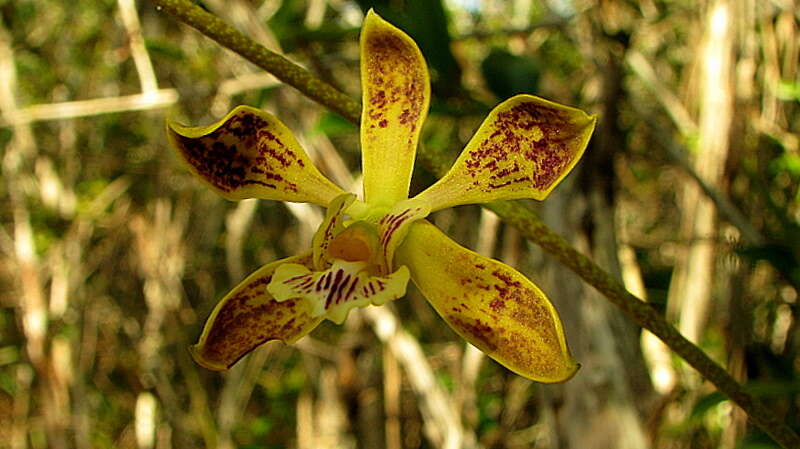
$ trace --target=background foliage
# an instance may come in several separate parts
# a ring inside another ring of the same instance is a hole
[[[518,267],[546,291],[562,314],[573,351],[584,367],[572,381],[560,386],[537,385],[509,373],[456,337],[417,293],[386,307],[354,314],[341,328],[327,323],[293,347],[270,342],[222,376],[197,367],[186,352],[217,300],[248,273],[264,263],[306,248],[322,212],[309,206],[247,201],[232,204],[214,196],[183,169],[166,145],[163,119],[168,112],[191,124],[210,123],[241,102],[274,112],[291,128],[330,178],[358,192],[359,160],[357,129],[143,1],[0,1],[0,143],[3,149],[0,218],[0,441],[13,448],[366,447],[596,448],[773,447],[768,438],[747,424],[743,415],[647,334],[633,327],[595,292],[487,212],[468,206],[436,214],[435,222],[462,243]],[[544,204],[524,203],[639,296],[658,306],[677,326],[794,426],[800,425],[800,335],[797,331],[800,242],[798,103],[800,97],[798,10],[795,1],[718,0],[709,2],[596,0],[574,1],[287,1],[209,0],[201,4],[272,50],[277,50],[356,98],[359,94],[357,37],[363,13],[369,6],[416,38],[431,68],[434,96],[423,142],[456,155],[493,104],[518,92],[533,93],[600,114],[601,123],[582,164]],[[418,169],[411,188],[417,191],[433,182],[433,176]]]

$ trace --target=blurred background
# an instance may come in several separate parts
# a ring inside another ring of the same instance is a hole
[[[258,266],[307,248],[323,211],[312,206],[261,201],[226,202],[191,177],[165,143],[164,120],[168,112],[187,124],[208,124],[242,103],[272,111],[291,128],[325,174],[345,188],[359,191],[358,129],[142,0],[0,0],[0,147],[2,151],[0,221],[0,447],[23,448],[439,448],[775,448],[743,414],[649,334],[638,329],[589,286],[485,210],[470,205],[437,213],[432,220],[462,244],[519,268],[550,296],[564,321],[572,352],[584,367],[564,385],[538,385],[508,372],[454,335],[416,291],[387,306],[356,311],[342,327],[327,322],[294,346],[269,342],[222,375],[197,366],[187,352],[217,300]],[[431,68],[433,87],[431,113],[423,133],[424,144],[456,156],[493,105],[518,92],[532,93],[599,114],[600,122],[581,164],[544,203],[522,202],[640,297],[648,301],[798,430],[800,423],[800,333],[798,327],[800,272],[800,96],[798,6],[795,0],[485,0],[205,0],[200,4],[269,48],[281,53],[358,99],[358,32],[369,6],[416,38]],[[418,166],[411,189],[417,193],[435,177]]]

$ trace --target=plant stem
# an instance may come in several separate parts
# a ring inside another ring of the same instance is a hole
[[[222,46],[231,50],[285,83],[297,89],[304,95],[320,104],[324,105],[351,121],[358,123],[361,111],[360,104],[329,84],[317,78],[301,67],[282,56],[269,50],[232,27],[215,15],[195,4],[190,0],[152,0],[157,10],[166,12],[196,29]]]
[[[746,391],[745,387],[695,345],[684,337],[655,309],[626,290],[621,283],[573,247],[563,238],[548,227],[531,211],[514,202],[497,202],[485,206],[497,213],[503,221],[518,228],[524,236],[538,245],[599,291],[636,323],[654,334],[748,414],[751,420],[785,448],[800,448],[800,437],[761,402]],[[215,16],[188,0],[151,0],[158,10],[165,11],[275,76],[308,97],[338,113],[347,120],[359,125],[361,108],[359,103],[285,58],[256,43]],[[450,157],[421,146],[418,157],[421,164],[439,176],[443,175],[450,166]]]
[[[497,214],[506,223],[515,226],[527,238],[533,241],[595,288],[636,323],[654,334],[684,360],[746,412],[751,420],[785,448],[800,448],[800,437],[759,400],[747,392],[744,386],[738,382],[724,369],[698,347],[687,339],[654,308],[627,291],[624,286],[587,257],[579,252],[562,237],[549,228],[530,210],[510,202],[497,202],[485,205]]]

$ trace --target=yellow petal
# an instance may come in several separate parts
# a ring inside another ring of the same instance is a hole
[[[355,200],[355,195],[350,193],[345,193],[333,199],[328,207],[325,218],[316,232],[312,239],[313,257],[314,266],[316,270],[320,271],[326,268],[326,260],[328,257],[328,249],[334,237],[344,229],[344,212]]]
[[[266,341],[278,339],[291,344],[311,331],[321,322],[321,318],[312,316],[310,303],[299,298],[278,302],[270,295],[266,288],[273,276],[275,269],[285,264],[298,264],[311,267],[312,259],[310,252],[303,255],[292,257],[274,262],[259,269],[248,277],[220,301],[207,321],[198,343],[190,348],[194,358],[200,365],[213,370],[226,370],[242,357]]]
[[[368,264],[362,261],[352,262],[334,259],[332,265],[328,270],[314,272],[299,264],[284,264],[277,269],[267,289],[279,301],[291,301],[299,297],[306,299],[312,306],[311,315],[315,317],[326,317],[338,324],[343,323],[352,307],[364,307],[370,304],[380,305],[388,301],[404,296],[409,278],[409,272],[406,266],[387,276],[371,276],[366,270]]]
[[[381,18],[370,9],[365,19],[361,36],[361,76],[363,109],[361,117],[361,128],[362,162],[365,202],[372,205],[390,205],[407,198],[419,134],[428,110],[430,95],[430,84],[426,63],[415,42],[404,33]]]
[[[550,192],[570,171],[582,156],[596,123],[596,117],[587,115],[583,111],[529,95],[518,95],[498,105],[489,115],[465,148],[448,173],[434,185],[418,195],[415,199],[430,204],[433,211],[457,205],[523,198],[544,199]]]
[[[438,312],[456,332],[495,360],[523,377],[544,383],[563,382],[575,374],[579,366],[570,355],[561,323],[556,311],[544,294],[524,276],[509,266],[477,254],[458,245],[427,221],[419,221],[412,226],[403,244],[398,248],[396,262],[409,267],[413,281]]]
[[[297,202],[307,202],[325,206],[335,197],[344,192],[320,173],[287,127],[272,115],[248,106],[239,106],[218,122],[208,126],[187,127],[168,121],[168,136],[173,147],[194,173],[217,193],[229,200],[256,198]]]

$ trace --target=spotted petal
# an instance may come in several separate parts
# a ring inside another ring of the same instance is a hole
[[[430,84],[426,63],[414,41],[404,33],[381,18],[370,9],[365,19],[361,36],[361,75],[363,108],[360,126],[365,200],[368,204],[388,206],[407,198],[420,130],[428,111],[430,95]]]
[[[570,355],[561,323],[556,311],[543,293],[525,277],[510,267],[497,261],[481,256],[458,245],[427,221],[419,221],[412,226],[403,244],[398,249],[395,262],[409,266],[412,280],[437,311],[456,332],[491,357],[520,375],[533,380],[549,383],[566,381],[577,371],[578,365]]]
[[[583,111],[529,95],[518,95],[498,105],[489,115],[465,148],[449,172],[435,184],[417,196],[415,200],[429,204],[433,211],[457,205],[523,198],[544,199],[550,192],[571,170],[583,154],[595,125],[596,117],[587,115]]]
[[[217,193],[230,200],[253,198],[298,202],[308,202],[325,206],[335,197],[344,192],[320,173],[287,127],[272,115],[248,106],[239,106],[218,122],[208,126],[196,127],[187,127],[168,121],[168,136],[173,147],[194,173]]]
[[[313,272],[303,265],[297,264],[284,264],[277,269],[271,283],[266,287],[278,301],[290,301],[299,297],[305,298],[312,306],[311,315],[315,317],[326,317],[339,324],[343,322],[352,308],[370,305],[380,305],[388,301],[404,296],[409,278],[409,273],[406,266],[387,276],[372,276],[367,270],[368,262],[352,262],[334,259],[332,265],[328,270]]]
[[[213,370],[226,370],[242,357],[266,341],[277,339],[291,344],[312,330],[322,321],[321,317],[312,316],[312,307],[308,301],[298,298],[293,298],[280,302],[276,301],[266,289],[276,269],[285,264],[295,264],[301,266],[312,266],[312,258],[310,253],[277,261],[264,266],[249,276],[220,301],[207,321],[198,343],[190,348],[194,358],[200,365]]]

